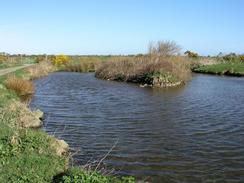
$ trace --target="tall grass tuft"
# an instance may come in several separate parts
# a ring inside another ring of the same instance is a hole
[[[15,77],[17,76],[11,75],[9,76],[8,76],[4,83],[7,88],[13,90],[20,96],[25,96],[33,94],[35,90],[34,84],[31,81],[20,78]]]

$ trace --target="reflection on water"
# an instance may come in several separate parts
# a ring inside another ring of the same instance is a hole
[[[191,82],[185,87],[174,89],[163,89],[141,88],[136,85],[100,80],[94,78],[93,74],[85,74],[58,72],[36,81],[36,93],[30,105],[35,108],[39,108],[45,112],[45,130],[49,133],[66,140],[72,148],[81,149],[75,157],[75,163],[82,164],[92,159],[99,159],[118,141],[117,145],[105,161],[106,165],[116,169],[119,174],[136,176],[141,178],[148,177],[154,182],[244,182],[244,94],[244,79],[240,78],[199,75],[194,76]]]

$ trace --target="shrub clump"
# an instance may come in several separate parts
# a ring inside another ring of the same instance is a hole
[[[32,95],[34,93],[35,89],[34,85],[31,81],[16,77],[17,76],[12,75],[10,76],[8,76],[8,77],[5,81],[4,83],[7,88],[15,91],[19,96],[23,96]]]

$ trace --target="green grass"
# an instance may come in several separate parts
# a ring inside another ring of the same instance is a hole
[[[77,168],[73,168],[66,170],[67,166],[68,158],[67,156],[57,156],[55,146],[51,145],[55,141],[54,137],[48,136],[45,132],[38,130],[19,128],[17,126],[19,114],[5,108],[0,108],[0,183],[33,183],[31,182],[39,183],[81,183],[79,182],[88,183],[134,183],[135,181],[133,177],[127,177],[117,178],[113,176],[105,176],[97,172],[84,170]]]
[[[10,90],[6,89],[4,85],[0,83],[0,108],[5,106],[9,104],[12,100],[18,100],[17,94],[14,92]]]
[[[39,183],[44,182],[52,182],[53,177],[58,174],[64,171],[66,162],[66,157],[61,157],[57,155],[55,151],[50,144],[53,138],[49,136],[45,133],[39,130],[27,129],[21,129],[16,126],[18,122],[18,113],[10,110],[8,106],[14,101],[18,101],[19,99],[17,95],[14,91],[8,90],[3,83],[7,76],[2,76],[0,79],[0,183],[18,183],[35,182]],[[17,77],[22,77],[26,76],[24,69],[13,72]]]
[[[17,123],[18,118],[18,114],[8,110],[7,108],[0,108],[0,182],[3,183],[14,182],[12,183],[39,182],[52,182],[53,176],[65,170],[66,161],[66,157],[61,157],[57,155],[55,149],[50,145],[53,141],[53,137],[49,136],[45,133],[43,131],[37,130],[19,128],[14,125]]]
[[[5,75],[0,77],[0,108],[1,108],[8,105],[11,101],[16,100],[18,101],[19,99],[17,95],[14,91],[10,90],[5,87],[4,83],[5,79],[6,81],[7,75]],[[27,76],[26,71],[25,73],[24,69],[19,69],[21,70],[18,70],[12,73],[13,74],[17,77],[23,77]]]
[[[194,72],[201,73],[213,74],[220,75],[227,75],[240,76],[244,76],[244,63],[221,63],[219,64],[209,65],[197,67],[198,68],[193,69]]]
[[[54,183],[135,183],[135,179],[132,177],[127,177],[117,178],[113,176],[104,176],[99,173],[95,172],[91,172],[85,171],[81,169],[77,168],[72,168],[63,174],[59,176],[58,176],[54,179]]]
[[[27,77],[28,75],[25,71],[25,69],[21,69],[17,70],[11,73],[12,74],[16,76],[17,77],[24,78],[22,77]],[[5,75],[1,76],[0,77],[0,84],[3,84],[4,80],[6,79],[8,74]]]

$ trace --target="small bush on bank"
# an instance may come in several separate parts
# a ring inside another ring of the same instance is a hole
[[[31,81],[20,78],[15,77],[17,76],[12,75],[8,77],[4,83],[7,88],[12,90],[16,92],[19,96],[24,96],[33,94],[35,90],[34,85]]]
[[[73,168],[61,175],[55,177],[53,183],[135,183],[135,179],[132,177],[127,177],[117,178],[110,176],[105,176],[99,173],[95,172],[91,172],[87,171],[77,168]]]

